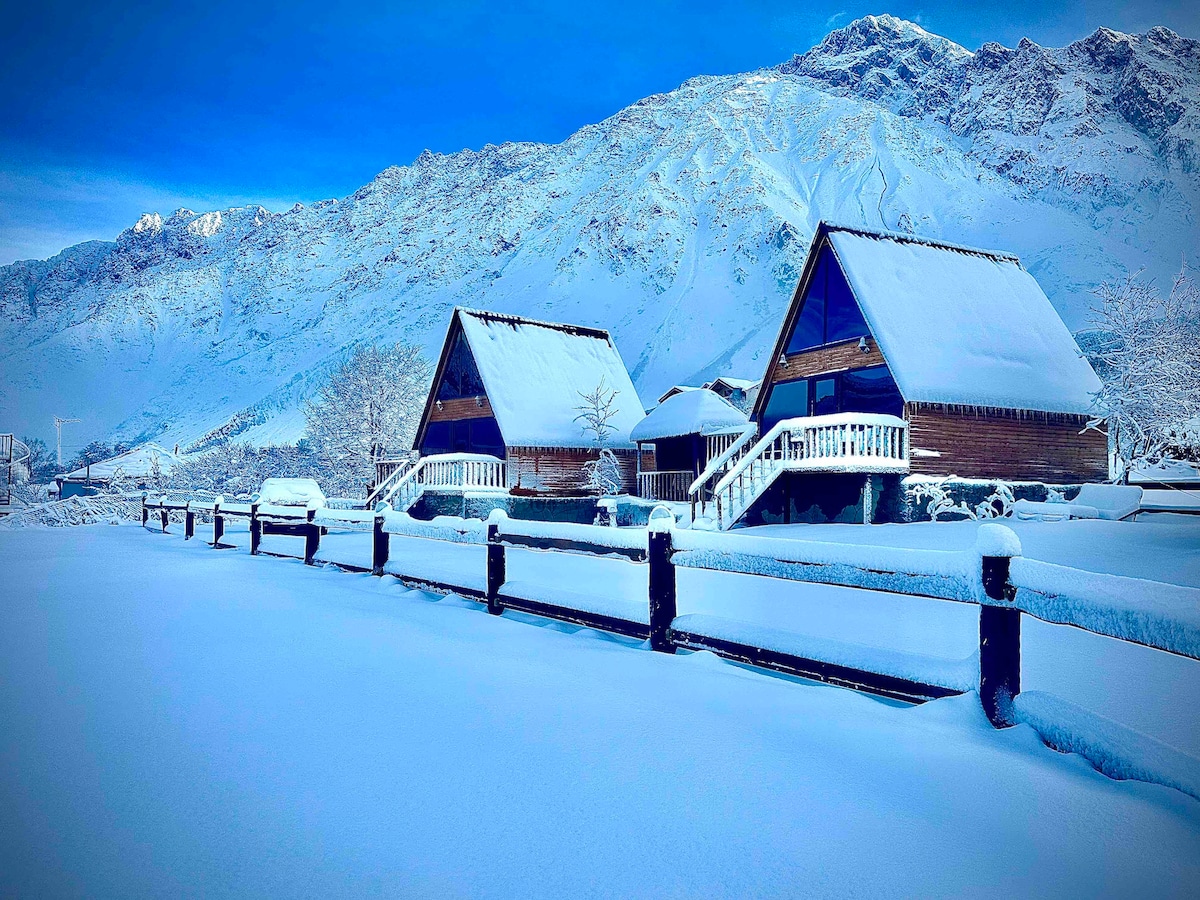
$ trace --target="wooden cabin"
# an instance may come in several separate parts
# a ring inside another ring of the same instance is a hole
[[[885,481],[912,474],[1067,484],[1105,479],[1109,470],[1105,436],[1085,429],[1101,384],[1046,295],[1014,255],[820,223],[783,323],[751,414],[760,437],[705,484],[699,500],[724,503],[718,519],[728,528],[770,491],[784,494],[781,507],[804,520],[843,519],[829,510],[856,508],[859,521],[868,521]]]
[[[502,486],[514,495],[575,496],[587,493],[585,464],[599,456],[593,434],[586,431],[579,417],[584,395],[593,392],[601,383],[616,394],[611,433],[604,445],[618,457],[625,492],[636,491],[637,462],[629,431],[644,417],[644,410],[617,348],[607,330],[538,321],[511,315],[455,308],[414,444],[422,458],[477,457],[503,461]]]
[[[747,415],[710,389],[697,389],[673,393],[642,420],[631,432],[631,438],[637,446],[640,458],[649,459],[648,465],[638,472],[638,495],[646,500],[687,501],[691,484],[704,470],[709,460],[718,456],[751,427]],[[653,454],[642,454],[643,446],[652,445]]]
[[[67,473],[54,476],[60,500],[74,496],[87,496],[113,487],[115,482],[122,482],[130,491],[150,487],[154,480],[169,477],[179,459],[176,454],[154,443],[150,442],[105,460],[88,465]]]

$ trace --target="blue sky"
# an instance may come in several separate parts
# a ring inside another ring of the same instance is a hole
[[[146,210],[167,213],[182,205],[201,210],[258,202],[274,210],[352,192],[389,164],[407,164],[426,147],[443,153],[506,141],[556,141],[650,93],[669,90],[692,75],[739,72],[782,62],[861,14],[892,12],[973,49],[990,39],[1012,46],[1025,35],[1046,46],[1060,46],[1103,25],[1133,33],[1161,23],[1189,37],[1200,37],[1200,3],[1039,2],[879,4],[646,0],[578,8],[573,3],[339,3],[167,2],[5,3],[0,38],[0,261],[46,256],[82,239],[111,239]]]

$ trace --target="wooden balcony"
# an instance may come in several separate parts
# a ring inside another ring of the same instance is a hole
[[[689,470],[680,471],[655,471],[638,473],[638,496],[644,499],[662,501],[686,502],[690,499],[689,488],[694,477],[694,472]]]

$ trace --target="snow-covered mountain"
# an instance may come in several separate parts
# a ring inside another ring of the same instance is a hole
[[[668,93],[649,97],[555,145],[508,144],[447,155],[424,153],[410,166],[389,168],[351,196],[275,213],[256,207],[204,213],[147,214],[113,242],[86,242],[45,261],[22,262],[0,269],[0,429],[45,434],[53,413],[82,417],[79,435],[193,444],[220,432],[260,442],[296,439],[304,425],[296,404],[353,343],[408,338],[436,351],[454,303],[612,328],[644,401],[671,383],[720,373],[758,377],[813,230],[820,218],[1016,251],[1074,328],[1085,325],[1091,290],[1102,281],[1139,267],[1164,280],[1200,242],[1200,44],[1159,27],[1141,36],[1100,31],[1063,49],[987,44],[974,53],[905,21],[885,16],[860,19],[777,68],[745,74],[695,78]]]

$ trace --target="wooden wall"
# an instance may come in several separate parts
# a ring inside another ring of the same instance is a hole
[[[486,397],[482,395],[480,404],[474,397],[460,398],[441,401],[442,407],[438,408],[436,402],[430,407],[428,421],[433,422],[458,420],[489,417],[494,414]]]
[[[910,424],[910,449],[938,451],[939,456],[911,455],[911,472],[923,474],[1058,483],[1075,483],[1104,480],[1108,474],[1107,437],[1095,431],[1082,431],[1089,418],[1083,416],[938,404],[907,403],[904,413]]]
[[[587,493],[584,464],[597,457],[597,450],[583,448],[507,447],[507,486],[514,495],[579,495]],[[613,449],[622,469],[622,493],[637,494],[636,473],[636,452],[632,449]]]
[[[791,381],[812,376],[884,364],[885,360],[873,338],[867,337],[868,352],[864,353],[859,348],[857,338],[798,353],[788,354],[784,357],[787,365],[777,362],[770,378],[771,383]]]

